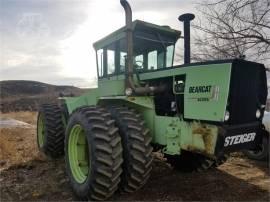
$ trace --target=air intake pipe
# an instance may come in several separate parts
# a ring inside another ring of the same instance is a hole
[[[185,13],[187,14],[180,15],[178,19],[178,20],[183,22],[184,26],[184,64],[189,64],[190,62],[190,51],[190,21],[192,21],[195,17],[195,15],[190,13]]]
[[[126,28],[127,48],[127,56],[126,63],[127,67],[126,78],[126,95],[130,95],[134,94],[139,95],[144,95],[150,93],[156,93],[164,91],[166,87],[164,86],[149,86],[147,85],[143,87],[136,87],[134,83],[133,76],[134,75],[133,70],[133,41],[132,22],[132,12],[131,8],[129,4],[126,0],[120,0],[120,2],[125,11],[126,23]]]

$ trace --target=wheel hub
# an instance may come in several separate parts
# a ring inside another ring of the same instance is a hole
[[[43,147],[44,143],[45,135],[45,131],[44,116],[41,114],[40,113],[38,120],[38,143],[39,147]]]
[[[69,162],[72,174],[75,180],[79,183],[83,183],[87,179],[90,168],[89,155],[89,151],[87,142],[84,130],[83,129],[79,124],[77,124],[72,127],[70,133],[68,145],[68,152]]]

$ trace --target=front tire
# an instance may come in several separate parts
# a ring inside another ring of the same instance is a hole
[[[144,122],[141,116],[132,109],[125,107],[112,107],[108,110],[110,110],[112,117],[115,119],[117,127],[118,126],[122,141],[124,162],[123,165],[123,173],[121,177],[121,182],[120,186],[121,190],[128,192],[133,192],[137,190],[143,186],[147,181],[149,179],[152,168],[152,164],[153,158],[152,154],[151,137],[149,133],[149,129],[145,128]]]
[[[64,125],[63,121],[61,108],[56,104],[43,104],[40,108],[39,110],[37,124],[37,140],[38,148],[48,156],[52,158],[56,158],[64,155],[64,139],[65,138]]]
[[[121,139],[118,133],[118,129],[114,126],[114,122],[110,117],[110,115],[104,108],[94,107],[84,107],[77,110],[72,114],[67,125],[65,147],[66,157],[65,155],[66,168],[69,179],[74,192],[82,200],[105,200],[112,196],[114,192],[118,189],[118,185],[120,182],[120,176],[122,172],[121,166],[123,161],[122,156],[122,152]]]

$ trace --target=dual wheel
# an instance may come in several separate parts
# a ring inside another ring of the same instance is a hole
[[[153,159],[151,154],[152,148],[150,145],[151,139],[148,131],[145,127],[141,117],[134,111],[124,107],[112,107],[108,109],[96,106],[79,108],[69,117],[64,136],[64,122],[61,116],[61,108],[59,115],[53,114],[49,117],[45,112],[54,110],[48,110],[48,106],[43,105],[41,108],[38,118],[38,147],[51,157],[56,157],[60,156],[59,149],[63,153],[63,147],[65,151],[66,170],[73,189],[76,195],[83,200],[104,200],[110,197],[118,189],[128,192],[135,191],[145,184],[150,175],[152,167],[151,164]],[[53,142],[58,136],[54,128],[62,129],[62,143],[66,146],[56,146],[52,149],[47,146],[49,142]],[[48,122],[52,123],[62,123],[60,124],[50,125]],[[56,106],[51,107],[55,110]]]
[[[64,140],[65,136],[64,127],[64,118],[62,114],[61,108],[56,104],[45,104],[40,107],[38,115],[37,126],[37,143],[40,150],[52,158],[56,158],[62,156],[64,153]]]
[[[152,147],[150,146],[151,138],[149,134],[149,130],[145,127],[142,117],[133,110],[125,107],[111,107],[106,109],[98,106],[83,107],[78,109],[72,113],[66,126],[63,110],[56,105],[43,105],[40,110],[38,117],[37,133],[38,147],[47,155],[54,158],[65,154],[66,169],[72,187],[76,195],[83,200],[104,200],[109,198],[118,189],[127,192],[133,192],[137,190],[145,184],[149,178],[152,167]],[[226,160],[225,156],[215,161],[209,159],[201,155],[185,151],[182,151],[180,156],[166,156],[169,163],[178,170],[185,171],[202,171],[220,165]]]

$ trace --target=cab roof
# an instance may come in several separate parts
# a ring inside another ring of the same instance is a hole
[[[176,42],[179,37],[180,37],[181,33],[181,31],[173,29],[168,26],[161,26],[146,22],[140,20],[136,20],[132,22],[132,28],[133,32],[139,32],[152,33],[154,32],[173,39]],[[125,38],[126,35],[125,30],[126,30],[125,26],[117,30],[103,38],[99,40],[93,44],[94,48],[97,50],[111,44],[112,43],[123,38]]]

